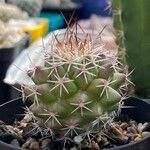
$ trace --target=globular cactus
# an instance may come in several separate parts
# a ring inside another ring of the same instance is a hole
[[[25,93],[27,97],[32,97],[34,103],[31,107],[31,109],[37,118],[47,126],[52,129],[56,131],[66,131],[65,135],[71,134],[75,134],[83,132],[87,129],[95,129],[96,126],[102,123],[103,119],[105,120],[107,115],[116,109],[123,99],[122,94],[128,84],[127,80],[127,74],[125,74],[123,69],[121,69],[120,64],[115,54],[111,52],[104,49],[102,45],[98,42],[100,37],[90,39],[90,35],[83,33],[82,34],[70,29],[63,34],[54,35],[53,42],[49,48],[50,49],[45,50],[45,66],[37,66],[33,69],[28,70],[28,76],[33,80],[34,84],[31,86],[23,85]]]
[[[23,13],[20,9],[15,6],[8,4],[0,3],[0,19],[5,22],[9,21],[11,19],[23,19],[27,18],[27,14]]]
[[[24,11],[25,11],[30,15],[28,16],[33,16],[31,17],[36,16],[40,13],[42,6],[42,0],[8,0],[8,2],[13,4],[17,6]]]
[[[149,89],[150,89],[150,82],[149,73],[150,63],[149,59],[150,51],[150,43],[149,45],[150,37],[150,33],[149,28],[150,22],[149,15],[150,1],[146,0],[141,1],[135,0],[112,0],[112,6],[114,22],[114,26],[116,30],[117,42],[118,45],[121,50],[126,50],[126,59],[129,66],[129,70],[133,70],[134,68],[134,71],[132,75],[132,79],[136,85],[136,89],[140,92],[140,95],[145,97],[148,96],[145,92]],[[144,95],[142,95],[142,94],[145,90]]]

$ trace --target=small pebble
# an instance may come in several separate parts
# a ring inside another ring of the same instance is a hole
[[[100,134],[97,134],[96,139],[97,143],[100,143],[102,140],[102,138]]]
[[[32,121],[33,117],[31,116],[33,116],[32,112],[30,113],[25,115],[23,119],[20,121],[23,123],[28,123]]]
[[[137,126],[139,125],[135,124],[137,125],[133,124],[130,126],[132,127],[138,131],[138,130]]]
[[[46,148],[51,141],[50,139],[44,139],[42,142],[41,146],[42,148]]]
[[[94,140],[93,142],[92,140],[91,145],[92,150],[100,150],[99,146]]]
[[[10,143],[12,140],[17,138],[15,133],[12,131],[9,130],[11,129],[8,129],[5,125],[1,125],[0,128],[0,140],[7,143]]]
[[[144,127],[145,126],[141,123],[139,123],[137,127],[137,128],[139,132],[140,133],[141,133]]]
[[[128,134],[128,138],[129,137],[131,141],[134,141],[135,138],[139,136],[139,134]]]
[[[27,140],[21,147],[21,148],[26,149],[28,149],[30,145],[30,140]]]
[[[140,135],[138,136],[133,140],[136,142],[140,141],[141,139],[142,141],[142,137]]]
[[[25,128],[27,125],[27,123],[21,122],[19,127]]]
[[[142,125],[145,127],[148,123],[149,122],[146,122]]]
[[[127,132],[131,133],[136,134],[138,133],[136,129],[133,127],[128,127],[127,130]]]
[[[39,144],[36,140],[32,140],[32,142],[30,144],[29,149],[34,150],[39,150],[40,148]]]
[[[142,135],[145,139],[145,137],[149,137],[150,136],[150,132],[145,132],[147,131],[143,132],[142,131]]]
[[[124,122],[119,126],[124,130],[128,129],[126,128],[130,126],[125,122]]]
[[[146,131],[150,132],[150,123],[146,123],[148,124],[144,127],[142,131],[144,131],[142,132]]]
[[[15,140],[12,140],[10,144],[16,147],[19,147],[20,149],[20,145],[17,139],[13,139]]]
[[[109,144],[109,143],[106,137],[103,137],[102,140],[103,145],[105,145]]]
[[[0,125],[4,125],[5,124],[1,119],[0,121]]]
[[[132,119],[129,123],[131,124],[129,125],[133,125],[133,124],[137,126],[137,122],[133,120]]]
[[[112,127],[111,125],[111,132],[113,133],[120,138],[124,139],[122,138],[124,137],[122,129],[120,127],[116,127],[114,124]]]
[[[16,135],[15,130],[14,132],[14,127],[9,125],[6,125],[6,127],[9,133]]]
[[[80,136],[75,136],[74,138],[74,142],[78,144],[80,144],[83,140],[82,136],[78,135]]]
[[[84,148],[90,148],[90,143],[86,141],[83,141],[81,147]]]
[[[35,139],[31,138],[29,139],[23,144],[21,148],[25,149],[38,150],[40,149],[39,144]]]
[[[19,129],[15,127],[15,128],[12,129],[16,132],[16,133],[20,131]]]

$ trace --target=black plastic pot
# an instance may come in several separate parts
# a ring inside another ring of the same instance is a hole
[[[24,108],[27,106],[29,106],[33,103],[29,100],[28,100],[24,103],[23,104],[22,97],[18,98],[12,100],[5,103],[0,105],[0,120],[1,120],[7,124],[12,124],[16,119],[19,120],[23,118],[23,117],[22,113],[23,115],[25,110]]]
[[[150,100],[144,100],[132,97],[132,98],[127,99],[125,102],[125,106],[131,106],[133,107],[123,108],[121,114],[125,115],[129,115],[129,117],[137,121],[138,122],[150,122]],[[15,114],[22,113],[23,111],[23,107],[21,106],[26,106],[22,103],[21,99],[17,99],[19,100],[13,101],[13,102],[8,104],[8,106],[6,105],[2,107],[0,107],[0,119],[10,123],[11,122],[14,120],[17,115]],[[110,149],[108,150],[150,150],[150,137],[147,137],[141,141],[134,143],[129,144]],[[17,148],[5,143],[1,141],[0,142],[0,150],[23,150],[18,148]]]
[[[27,47],[28,47],[30,39],[30,38],[29,34],[25,34],[25,36],[18,42],[12,47],[8,48],[1,48],[0,51],[0,104],[1,104],[13,98],[11,96],[12,87],[4,83],[3,80],[5,76],[7,70],[9,66],[18,55],[21,51]]]

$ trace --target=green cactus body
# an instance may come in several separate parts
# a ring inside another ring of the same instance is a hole
[[[149,15],[150,15],[149,11],[150,5],[150,1],[146,0],[114,0],[112,1],[114,21],[114,26],[116,30],[116,32],[121,31],[122,35],[123,42],[118,39],[120,37],[116,34],[117,35],[117,39],[118,43],[116,44],[122,45],[122,43],[124,43],[123,47],[126,49],[126,58],[129,65],[129,70],[131,70],[135,69],[132,75],[133,80],[136,85],[137,89],[149,89],[150,87],[150,79],[149,75],[150,61],[149,57],[150,53],[150,43],[149,45],[150,37],[150,29],[149,31],[150,20]],[[120,14],[119,19],[115,19],[119,16],[117,16],[115,12],[119,12],[118,14]]]
[[[33,97],[35,103],[33,105],[37,104],[33,110],[34,114],[44,122],[48,127],[53,128],[57,131],[60,129],[65,130],[68,135],[70,132],[74,132],[74,134],[82,132],[87,128],[92,127],[95,123],[98,117],[103,119],[103,115],[107,114],[114,110],[119,103],[122,99],[121,90],[126,84],[126,75],[120,72],[118,61],[116,56],[107,52],[101,45],[95,44],[95,40],[90,40],[90,38],[80,38],[81,36],[86,37],[84,33],[78,35],[74,30],[72,31],[67,30],[65,34],[61,35],[60,39],[59,35],[54,36],[54,40],[53,49],[51,49],[51,53],[46,54],[45,65],[44,67],[37,67],[33,70],[28,72],[28,75],[31,77],[35,84],[33,87],[26,87],[24,92],[28,95],[32,94],[32,99]],[[100,120],[96,122],[99,124]]]

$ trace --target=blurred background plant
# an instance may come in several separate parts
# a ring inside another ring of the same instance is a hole
[[[137,95],[146,98],[150,98],[150,79],[149,75],[150,65],[150,58],[149,60],[150,52],[150,33],[149,28],[150,22],[149,15],[150,1],[146,0],[145,1],[141,1],[131,0],[133,1],[127,0],[113,0],[112,3],[113,14],[115,31],[116,38],[117,36],[116,42],[120,51],[126,59],[130,71],[134,70],[132,74],[132,79],[136,86],[135,85],[136,93]]]
[[[38,15],[40,12],[42,8],[43,2],[42,0],[7,0],[8,3],[18,6],[20,9],[27,12],[29,16],[33,17]]]

